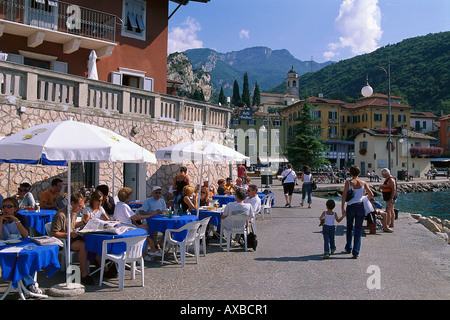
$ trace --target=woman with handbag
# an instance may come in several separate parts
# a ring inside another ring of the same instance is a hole
[[[362,227],[365,217],[365,212],[363,200],[363,197],[367,191],[369,199],[373,198],[373,194],[366,182],[360,179],[359,180],[360,168],[356,166],[352,166],[350,169],[351,179],[345,183],[344,190],[342,196],[341,205],[342,215],[347,217],[347,227],[345,251],[348,253],[352,253],[352,256],[355,260],[359,255],[361,244]],[[347,202],[347,207],[345,210],[345,202]],[[353,196],[346,197],[351,194]],[[353,241],[353,247],[352,244],[352,239]]]
[[[306,193],[308,196],[308,204],[309,204],[308,208],[311,209],[312,201],[311,195],[312,193],[312,176],[310,168],[306,165],[304,165],[302,169],[303,169],[303,172],[301,176],[301,181],[303,182],[302,187],[302,200],[300,204],[302,207],[306,197]]]
[[[294,189],[295,184],[295,180],[297,180],[297,176],[295,172],[292,168],[292,164],[288,164],[286,169],[282,172],[282,181],[284,193],[286,201],[285,207],[291,207],[292,196]]]

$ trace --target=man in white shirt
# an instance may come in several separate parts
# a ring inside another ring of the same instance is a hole
[[[257,196],[258,189],[256,185],[251,184],[248,188],[248,195],[246,199],[245,198],[244,203],[248,203],[251,204],[252,207],[255,214],[259,213],[261,209],[261,199]],[[254,222],[253,219],[252,222]]]
[[[229,202],[221,216],[224,227],[228,225],[227,217],[232,215],[243,214],[248,215],[254,222],[255,214],[252,205],[248,203],[244,203],[246,196],[245,190],[242,188],[237,188],[235,196],[236,198],[236,202]]]

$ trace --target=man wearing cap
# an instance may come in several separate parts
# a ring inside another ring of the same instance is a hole
[[[162,194],[161,187],[159,186],[154,186],[152,190],[152,196],[146,199],[142,205],[141,214],[146,215],[150,215],[150,217],[163,213],[163,210],[167,208],[165,200],[162,198]]]
[[[154,186],[152,190],[152,196],[146,199],[143,204],[140,211],[140,215],[147,215],[148,217],[152,217],[163,213],[163,210],[167,208],[165,200],[162,197],[162,191],[160,186]],[[154,243],[157,244],[157,250],[160,243],[157,242],[157,232],[155,232],[150,236],[152,236]],[[161,242],[163,241],[164,237],[163,235]],[[156,255],[152,253],[148,253],[151,255]]]

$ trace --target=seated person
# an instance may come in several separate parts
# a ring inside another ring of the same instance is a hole
[[[2,204],[2,208],[0,218],[0,239],[6,240],[12,235],[17,235],[21,238],[27,238],[29,235],[28,230],[24,227],[17,214],[19,207],[19,203],[15,197],[8,197],[3,200]],[[37,286],[34,280],[33,275],[29,275],[22,279],[24,286],[31,292],[37,294],[43,294],[42,290]]]
[[[231,194],[236,191],[235,190],[235,189],[232,183],[232,179],[229,177],[230,178],[226,178],[226,184],[224,186],[225,189],[231,192],[229,193]]]
[[[94,282],[88,273],[87,266],[87,252],[85,249],[85,243],[80,235],[77,234],[76,228],[86,225],[84,219],[76,223],[77,213],[84,208],[84,197],[78,193],[72,195],[70,200],[71,208],[70,216],[71,218],[71,228],[70,235],[71,239],[70,246],[70,250],[78,252],[78,259],[80,264],[81,274],[81,282],[85,285],[93,285]],[[52,221],[50,232],[51,236],[64,239],[67,239],[67,230],[68,208],[67,206],[57,212]],[[100,260],[97,256],[96,259],[97,263],[100,264]]]
[[[245,181],[243,185],[244,189],[248,190],[249,187],[251,183],[251,180],[248,176],[247,178],[246,176]]]
[[[192,196],[194,195],[194,187],[187,185],[183,188],[183,195],[180,201],[182,207],[183,213],[190,213],[191,210],[197,210],[197,204],[196,197]],[[190,200],[190,198],[193,198],[193,201]]]
[[[202,188],[206,188],[208,190],[209,188],[209,192],[208,194],[209,198],[213,198],[211,197],[216,194],[214,187],[209,185],[209,180],[207,179],[206,178],[203,182]],[[197,185],[194,192],[197,193],[198,193],[199,186]]]
[[[366,174],[366,175],[369,179],[370,182],[373,181],[373,178],[369,170],[368,170]]]
[[[43,209],[56,209],[56,202],[59,196],[62,189],[62,180],[58,178],[54,178],[51,183],[51,187],[43,192],[41,195],[40,202],[40,208]]]
[[[31,188],[30,184],[25,182],[20,184],[18,190],[16,197],[18,200],[19,204],[19,208],[28,207],[34,207],[36,203],[32,193],[30,192]]]
[[[209,194],[207,191],[207,187],[202,187],[201,189],[200,202],[200,206],[208,206],[209,204]],[[194,197],[194,199],[195,205],[198,198],[198,193],[196,193]]]
[[[261,210],[261,200],[257,194],[258,190],[257,186],[252,184],[253,185],[250,185],[247,192],[248,192],[248,196],[247,197],[244,201],[244,203],[248,203],[252,205],[253,211],[254,209],[255,214],[259,213]]]
[[[224,211],[221,216],[222,220],[223,227],[228,227],[229,223],[227,221],[227,217],[233,215],[241,214],[245,214],[249,216],[251,221],[255,219],[255,213],[251,204],[247,203],[244,203],[246,196],[245,190],[242,188],[238,188],[236,191],[236,202],[231,202],[226,206]]]
[[[371,174],[371,178],[375,181],[375,179],[378,183],[380,180],[380,178],[376,173],[374,169]]]
[[[104,197],[103,193],[98,190],[95,190],[91,195],[91,196],[89,200],[89,205],[85,206],[83,210],[83,219],[86,223],[91,219],[101,219],[107,221],[111,220],[101,205],[103,203],[103,199]]]
[[[225,188],[225,180],[223,179],[219,179],[218,181],[218,185],[217,194],[220,195],[230,195],[231,193],[230,191]]]
[[[235,191],[238,188],[243,188],[245,190],[244,186],[242,182],[242,179],[241,178],[237,178],[236,180],[236,184],[234,186]]]
[[[67,185],[64,189],[64,190],[63,194],[58,197],[56,203],[57,210],[59,210],[67,206],[68,200],[68,188]]]
[[[110,217],[114,215],[115,203],[113,197],[109,195],[109,187],[106,185],[100,185],[96,187],[96,190],[99,190],[104,196],[103,200],[102,205],[106,213]]]
[[[119,202],[115,206],[114,215],[114,219],[118,220],[123,223],[132,224],[139,228],[145,229],[148,234],[148,226],[145,224],[137,225],[136,222],[142,220],[143,220],[155,215],[153,214],[140,214],[138,215],[134,213],[128,204],[132,199],[132,189],[127,187],[119,189],[118,196]],[[147,238],[150,245],[150,249],[149,256],[162,256],[157,250],[154,241],[148,236]],[[144,259],[148,260],[150,259],[147,255]]]
[[[148,217],[152,217],[159,214],[162,214],[165,209],[167,208],[165,200],[162,197],[162,190],[160,186],[154,186],[152,190],[152,196],[146,199],[140,209],[139,215],[145,215]],[[152,235],[154,243],[157,243],[157,237],[158,233],[156,232]],[[160,242],[157,246],[163,243],[164,237],[163,237]]]

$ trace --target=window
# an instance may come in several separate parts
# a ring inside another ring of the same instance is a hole
[[[118,67],[119,72],[114,72],[116,71],[111,72],[111,82],[115,84],[124,85],[132,87],[138,88],[149,91],[154,91],[154,78],[145,77],[146,73],[145,71],[136,70],[125,68]]]
[[[374,116],[374,121],[381,122],[382,120],[382,114],[378,113],[375,113]]]
[[[122,36],[129,37],[141,40],[146,40],[145,34],[146,28],[145,24],[146,20],[146,2],[142,0],[123,0],[123,7],[122,18],[124,25],[122,28]]]
[[[362,149],[367,149],[368,145],[368,142],[366,141],[360,141],[359,144],[359,148]]]

